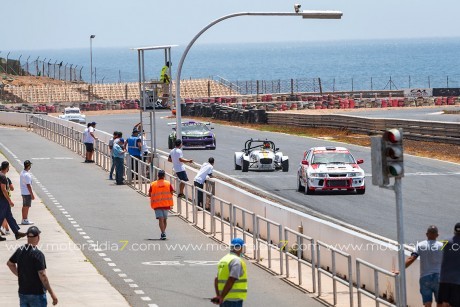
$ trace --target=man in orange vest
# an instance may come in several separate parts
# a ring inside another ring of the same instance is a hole
[[[165,175],[165,170],[159,170],[158,175],[158,179],[150,184],[149,194],[151,206],[151,208],[155,210],[155,216],[159,221],[159,225],[161,232],[160,240],[166,240],[166,235],[167,219],[169,210],[173,207],[173,196],[174,189],[170,183],[170,182],[164,179]]]

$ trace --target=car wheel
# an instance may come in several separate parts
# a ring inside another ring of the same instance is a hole
[[[216,149],[216,139],[214,142],[214,146],[209,149],[214,150]]]
[[[306,195],[310,195],[314,194],[314,190],[311,190],[309,187],[308,183],[308,179],[307,177],[306,183],[304,189],[306,190],[304,190]]]
[[[234,160],[235,170],[241,170],[241,166],[237,164],[236,157],[235,155]]]
[[[356,193],[359,195],[361,195],[365,194],[365,187],[362,189],[356,189]]]
[[[298,183],[297,190],[299,192],[304,192],[305,190],[305,185],[304,187],[301,183],[301,177],[299,176],[296,178],[298,179],[297,182]]]
[[[172,139],[170,138],[168,138],[168,149],[173,149],[174,148]]]
[[[249,161],[245,160],[243,160],[242,172],[248,172],[249,168]]]
[[[282,171],[284,172],[288,172],[289,170],[289,160],[283,160],[282,163]]]

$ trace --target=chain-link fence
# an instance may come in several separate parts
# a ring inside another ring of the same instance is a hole
[[[399,90],[407,88],[460,88],[460,75],[450,75],[448,76],[400,76],[378,77],[364,77],[318,78],[270,80],[228,81],[221,77],[216,77],[215,80],[223,85],[244,95],[270,94],[291,93],[315,93],[328,92],[351,91],[362,91]]]
[[[41,60],[38,58],[32,61],[29,56],[25,61],[21,61],[21,56],[19,59],[1,58],[0,56],[0,73],[22,76],[32,76],[30,75],[41,76],[59,80],[79,82],[83,81],[82,74],[83,66],[66,63],[62,61],[48,59]]]

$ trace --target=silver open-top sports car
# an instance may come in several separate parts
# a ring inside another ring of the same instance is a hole
[[[255,140],[251,139],[245,142],[244,149],[238,152],[235,152],[234,158],[235,170],[241,170],[244,172],[248,172],[249,170],[262,171],[268,171],[281,170],[284,172],[288,172],[289,168],[289,163],[288,156],[284,156],[282,152],[279,151],[279,148],[276,148],[274,142],[267,140]]]

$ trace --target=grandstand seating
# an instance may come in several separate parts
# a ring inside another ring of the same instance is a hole
[[[5,94],[3,98],[8,101],[12,102],[31,103],[77,102],[89,101],[90,84],[72,84],[70,85],[23,86],[18,87],[14,86],[9,86],[4,88]],[[181,98],[192,98],[214,96],[222,96],[239,95],[236,91],[229,89],[228,87],[210,79],[195,79],[191,80],[181,80]],[[138,83],[115,83],[111,84],[94,84],[92,94],[93,100],[126,100],[139,98],[139,92]],[[172,91],[174,97],[175,95],[175,86],[173,82]]]

